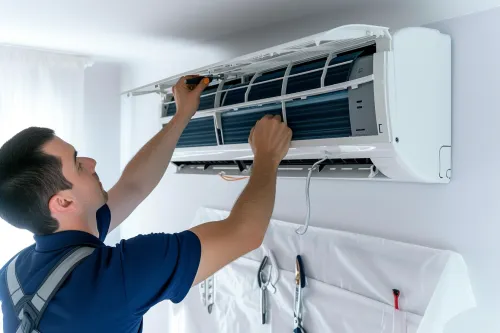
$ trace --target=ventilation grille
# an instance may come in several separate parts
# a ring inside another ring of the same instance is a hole
[[[247,143],[250,132],[257,121],[267,114],[277,115],[281,115],[282,111],[282,103],[241,110],[225,112],[221,114],[221,121],[222,133],[224,144],[230,144]]]
[[[177,147],[188,147],[211,146],[217,146],[217,138],[215,130],[214,117],[205,117],[203,118],[196,118],[191,120],[186,128],[183,132],[178,142]]]
[[[229,89],[233,89],[226,92],[222,92],[221,97],[221,106],[225,106],[237,104],[245,102],[245,96],[248,85],[248,83],[241,83],[241,80],[234,80],[224,84],[223,91]]]
[[[328,68],[325,80],[325,86],[337,84],[348,81],[349,79],[350,73],[355,61],[364,51],[358,51],[342,55],[340,55],[334,58],[330,61],[329,66],[336,66]]]
[[[349,111],[349,106],[347,90],[317,96],[313,96],[303,100],[299,100],[286,103],[286,110],[288,126],[293,130],[293,140],[301,140],[330,138],[347,137],[351,136],[351,127]]]
[[[206,88],[205,89],[202,93],[201,95],[200,102],[198,110],[202,110],[213,109],[215,106],[215,94],[217,90],[218,86],[219,85],[214,85],[216,86],[210,86]]]
[[[290,72],[290,75],[294,75],[306,72],[313,71],[305,74],[294,76],[288,78],[286,94],[290,94],[313,89],[321,88],[321,80],[324,67],[327,59],[326,57],[318,60],[311,61],[293,66]]]
[[[250,101],[276,97],[281,95],[283,82],[283,78],[286,72],[286,68],[266,73],[260,76],[254,81],[254,85],[251,86],[249,95],[248,100]],[[264,82],[269,80],[275,80],[270,82],[269,82]]]
[[[253,161],[249,160],[218,160],[216,161],[196,161],[172,162],[177,166],[186,166],[184,167],[194,166],[203,167],[204,170],[214,166],[222,166],[237,167],[241,172],[253,165]],[[328,159],[317,165],[321,169],[326,166],[334,167],[335,166],[370,166],[374,164],[370,158],[362,158],[354,159]],[[318,159],[291,159],[287,160],[283,160],[279,163],[281,167],[304,167],[308,168],[318,161]]]

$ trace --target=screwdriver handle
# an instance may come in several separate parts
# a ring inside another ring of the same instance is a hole
[[[214,78],[212,75],[208,75],[206,76],[201,76],[197,77],[189,78],[185,80],[185,84],[190,85],[198,85],[204,78],[208,78],[210,83]]]

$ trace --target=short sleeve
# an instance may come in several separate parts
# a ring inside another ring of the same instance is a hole
[[[158,234],[142,235],[126,240],[122,240],[115,250],[120,251],[122,265],[125,290],[129,305],[134,314],[141,316],[154,305],[164,300],[168,299],[175,303],[182,301],[191,287],[197,272],[201,256],[201,245],[197,236],[191,230],[175,234]]]
[[[104,242],[109,230],[111,218],[111,212],[108,205],[104,204],[96,213],[96,218],[100,241]]]

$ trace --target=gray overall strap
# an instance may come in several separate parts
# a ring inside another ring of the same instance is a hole
[[[13,306],[16,307],[20,300],[24,297],[24,293],[21,286],[20,285],[15,271],[15,267],[18,256],[16,256],[10,263],[8,266],[7,271],[7,284],[10,296],[13,303]]]
[[[58,263],[47,277],[35,294],[31,296],[25,296],[17,278],[15,270],[15,265],[17,257],[10,263],[7,269],[7,284],[15,310],[21,322],[16,333],[38,333],[38,325],[49,302],[59,289],[64,281],[81,260],[93,253],[94,248],[90,247],[78,247],[71,251]]]

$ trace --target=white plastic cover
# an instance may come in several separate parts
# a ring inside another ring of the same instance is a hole
[[[379,238],[320,228],[310,227],[306,235],[300,236],[294,232],[298,225],[272,219],[262,247],[230,264],[215,274],[217,283],[214,307],[211,314],[202,306],[197,288],[192,289],[185,301],[174,307],[170,325],[184,332],[219,332],[224,333],[247,332],[293,332],[293,303],[295,260],[297,253],[303,256],[307,285],[303,292],[303,326],[309,332],[348,332],[379,333],[397,332],[420,333],[441,333],[452,318],[476,305],[469,279],[466,265],[461,255],[450,251],[433,249]],[[260,324],[260,296],[257,280],[257,270],[264,255],[267,250],[272,251],[280,268],[280,277],[275,295],[268,292],[269,325]],[[226,218],[229,212],[201,207],[192,225]],[[400,289],[400,312],[394,309],[392,289]]]

